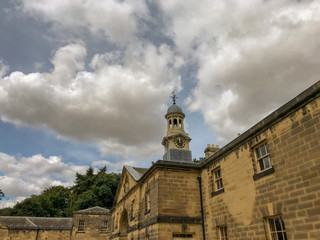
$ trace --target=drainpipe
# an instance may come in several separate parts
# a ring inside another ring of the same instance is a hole
[[[203,203],[202,190],[202,180],[201,175],[198,175],[197,178],[198,182],[199,182],[200,196],[201,212],[202,224],[203,240],[207,239],[205,237],[205,230],[204,215]]]

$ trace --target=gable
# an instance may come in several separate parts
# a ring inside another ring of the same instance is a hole
[[[128,171],[126,167],[124,167],[122,172],[121,177],[117,190],[115,199],[115,203],[116,203],[122,199],[137,183],[137,182],[132,174]]]

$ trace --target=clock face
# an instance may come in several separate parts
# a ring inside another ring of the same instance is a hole
[[[183,148],[185,146],[185,142],[184,141],[181,137],[178,137],[174,139],[175,146],[179,148]]]

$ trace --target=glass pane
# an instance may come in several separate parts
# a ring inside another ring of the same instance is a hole
[[[260,170],[263,171],[265,168],[263,162],[263,160],[260,160],[258,161],[260,166]]]
[[[267,158],[266,156],[263,160],[265,165],[266,170],[267,169],[271,167],[270,159],[269,156]]]
[[[279,240],[283,240],[283,237],[282,232],[279,232],[278,234],[278,238]]]
[[[265,144],[266,152],[269,153],[268,144]]]
[[[277,232],[278,231],[282,231],[280,220],[280,218],[275,218],[275,223]]]
[[[282,226],[282,229],[285,230],[285,225],[283,220],[282,217],[280,217]]]
[[[284,239],[287,240],[287,237],[285,232],[282,234],[284,235]]]
[[[269,225],[272,233],[273,232],[275,231],[274,223],[273,219],[269,219]]]
[[[257,159],[258,158],[262,157],[261,156],[259,149],[258,147],[256,150]]]
[[[262,146],[260,147],[261,151],[261,156],[265,156],[266,154],[265,146]]]

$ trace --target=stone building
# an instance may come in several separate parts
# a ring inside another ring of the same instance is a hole
[[[205,150],[205,159],[199,164],[193,163],[189,146],[191,139],[184,130],[184,121],[185,115],[180,107],[174,103],[168,110],[165,116],[167,123],[167,132],[162,142],[164,149],[163,159],[156,162],[149,168],[143,168],[124,166],[115,198],[114,206],[110,211],[97,207],[76,212],[72,218],[0,217],[0,240],[9,239],[69,239],[162,240],[175,240],[190,239],[205,240],[250,239],[254,240],[277,239],[320,239],[320,81],[312,86],[255,125],[222,148],[209,144]]]
[[[320,81],[312,86],[268,116],[219,150],[219,146],[209,145],[205,150],[205,160],[199,164],[192,163],[189,145],[191,139],[184,130],[184,119],[185,115],[180,107],[174,103],[168,110],[165,116],[167,123],[167,135],[163,138],[164,154],[163,160],[159,160],[148,169],[124,166],[120,183],[118,187],[114,206],[111,210],[112,222],[110,239],[128,240],[146,239],[153,240],[186,239],[264,239],[320,239]]]
[[[110,230],[110,223],[111,225],[109,210],[99,207],[94,207],[87,209],[78,211],[74,213],[73,218],[57,218],[35,217],[24,217],[0,216],[0,240],[74,240],[100,240],[109,238]]]

